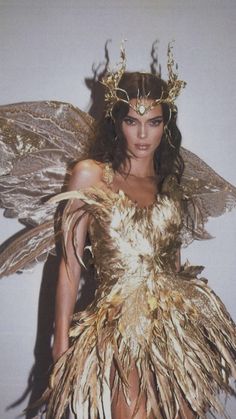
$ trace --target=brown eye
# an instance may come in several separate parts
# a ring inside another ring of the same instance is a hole
[[[163,121],[163,119],[161,118],[155,118],[157,119],[150,120],[150,123],[149,121],[150,126],[155,127],[160,125]]]
[[[126,117],[125,119],[124,117],[124,121],[127,125],[132,126],[130,125],[135,125],[135,120],[131,119],[133,118]]]

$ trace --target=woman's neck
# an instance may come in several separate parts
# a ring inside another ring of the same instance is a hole
[[[140,178],[153,177],[157,176],[156,175],[154,168],[153,158],[143,159],[137,159],[131,158],[129,163],[128,161],[123,165],[120,168],[119,172],[130,176],[134,176]]]

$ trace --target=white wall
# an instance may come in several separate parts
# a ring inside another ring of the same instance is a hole
[[[118,62],[120,41],[124,38],[128,39],[126,47],[128,58],[128,69],[149,70],[151,44],[159,39],[159,55],[165,77],[166,49],[168,41],[175,39],[174,53],[179,65],[179,73],[188,84],[178,101],[179,109],[179,123],[183,136],[183,144],[206,160],[218,172],[236,185],[235,107],[236,99],[235,84],[236,65],[235,42],[236,1],[218,0],[86,0],[0,0],[0,81],[1,103],[46,99],[53,99],[71,102],[85,110],[89,109],[90,93],[85,84],[84,79],[92,76],[92,65],[104,62],[104,43],[110,38],[109,50],[112,63]],[[1,290],[0,299],[1,313],[0,320],[1,336],[0,417],[4,419],[15,419],[27,404],[28,394],[16,407],[6,410],[8,406],[19,400],[27,388],[27,380],[34,361],[34,348],[36,336],[38,303],[42,266],[38,265],[32,272],[3,279],[0,284]],[[235,278],[236,211],[209,223],[209,229],[216,239],[209,242],[194,243],[185,253],[192,262],[207,266],[205,273],[213,287],[223,300],[235,319]],[[1,242],[21,227],[16,222],[0,217]],[[230,410],[233,418],[236,411],[236,403],[231,401]]]

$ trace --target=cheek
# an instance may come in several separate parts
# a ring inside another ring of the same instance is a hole
[[[127,143],[131,143],[133,139],[135,136],[135,135],[133,127],[127,126],[123,127],[122,128],[122,132]]]
[[[155,144],[159,145],[161,141],[163,135],[164,129],[163,127],[160,127],[157,131],[152,133],[152,139]]]

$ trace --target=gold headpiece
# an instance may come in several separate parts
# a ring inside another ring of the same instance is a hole
[[[143,115],[150,110],[159,104],[164,103],[168,104],[171,110],[175,110],[175,99],[179,96],[181,89],[185,87],[186,82],[178,79],[178,74],[174,70],[174,65],[177,70],[173,56],[172,49],[173,47],[171,43],[168,44],[167,57],[168,57],[167,64],[168,73],[169,77],[167,83],[167,88],[162,93],[161,97],[155,100],[149,105],[145,104],[145,100],[149,99],[150,92],[141,95],[138,91],[136,104],[132,106],[128,93],[123,89],[119,88],[119,83],[126,69],[126,58],[124,46],[122,42],[121,49],[121,57],[120,62],[116,69],[117,70],[111,70],[102,78],[102,84],[106,87],[107,91],[105,94],[105,102],[107,103],[106,116],[113,118],[112,112],[114,105],[118,102],[122,102],[126,103],[139,114]],[[125,98],[122,98],[117,95],[121,92]]]

